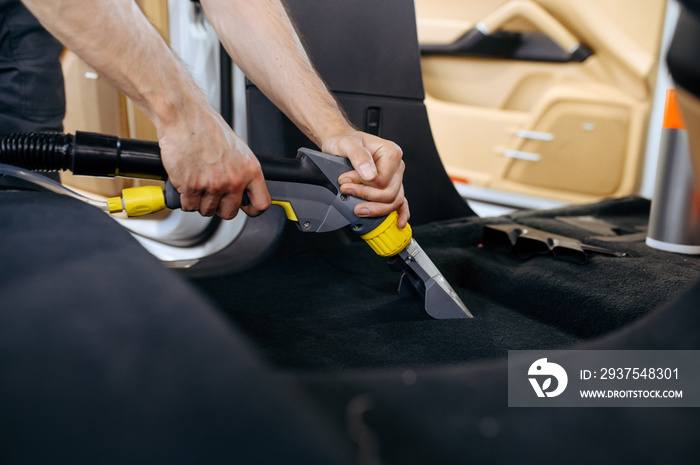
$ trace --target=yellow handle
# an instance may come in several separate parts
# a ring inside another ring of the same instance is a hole
[[[124,189],[121,197],[108,198],[109,213],[115,213],[125,210],[128,217],[142,216],[162,210],[166,207],[163,190],[157,186],[142,186]],[[412,237],[412,230],[409,224],[400,229],[397,224],[398,212],[392,212],[380,225],[373,230],[361,236],[378,255],[386,257],[395,255],[402,251],[409,243]],[[290,220],[298,221],[295,213],[290,203],[285,201],[274,201],[271,203],[282,206]]]

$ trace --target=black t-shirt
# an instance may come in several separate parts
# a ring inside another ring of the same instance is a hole
[[[19,0],[0,0],[0,134],[15,132],[61,130],[65,111],[64,83],[60,61],[60,57],[63,47],[54,37],[49,34]]]

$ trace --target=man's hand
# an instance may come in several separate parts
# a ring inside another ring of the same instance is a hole
[[[203,215],[210,216],[218,212],[222,218],[229,219],[237,215],[243,193],[247,192],[251,204],[242,208],[250,216],[258,215],[270,205],[270,198],[257,160],[246,145],[226,124],[210,105],[186,68],[172,53],[161,37],[133,1],[23,0],[27,7],[53,35],[90,65],[141,108],[154,123],[158,131],[162,160],[173,186],[180,192],[183,210],[198,211]],[[253,2],[240,4],[254,7]],[[229,2],[216,2],[224,6]]]
[[[331,154],[347,157],[351,162],[355,170],[343,174],[339,177],[340,189],[342,193],[369,200],[356,206],[354,211],[357,216],[364,217],[380,217],[395,211],[399,212],[398,225],[401,229],[407,224],[410,214],[407,200],[405,199],[402,180],[405,167],[402,157],[402,150],[398,145],[392,142],[360,131],[348,130],[342,134],[325,140],[322,145],[322,151]]]
[[[250,216],[257,216],[270,206],[270,198],[259,163],[247,145],[234,133],[214,110],[209,110],[200,118],[188,118],[184,127],[174,125],[159,128],[159,141],[162,159],[170,180],[181,195],[182,211],[198,211],[204,216],[212,216],[216,213],[224,219],[231,219],[237,215],[239,208]],[[247,193],[251,204],[241,207],[243,193]]]
[[[298,128],[326,153],[347,157],[356,169],[340,177],[341,191],[368,200],[355,208],[355,214],[364,217],[384,216],[398,209],[400,227],[406,226],[409,216],[409,208],[403,193],[402,180],[404,168],[401,149],[394,143],[353,129],[348,123],[344,113],[312,65],[280,0],[261,0],[254,2],[243,0],[218,1],[214,0],[200,0],[208,17],[232,59],[278,108],[295,123]]]

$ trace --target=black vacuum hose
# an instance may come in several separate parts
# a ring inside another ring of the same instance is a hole
[[[68,153],[73,142],[74,136],[69,134],[53,133],[16,133],[0,137],[0,162],[36,171],[45,171],[52,172],[70,169]]]
[[[120,139],[119,137],[78,131],[75,135],[56,133],[18,133],[0,137],[0,163],[13,165],[36,171],[53,171],[68,170],[77,175],[109,177],[117,176],[161,180],[167,180],[167,174],[160,158],[160,149],[157,142],[129,139]],[[310,158],[297,153],[296,158],[270,157],[257,157],[266,180],[273,181],[293,182],[321,186],[337,194],[336,188]],[[245,197],[243,204],[248,205]]]
[[[160,158],[160,150],[157,142],[128,139],[123,139],[113,136],[78,131],[75,135],[56,133],[16,133],[0,137],[0,163],[13,165],[36,171],[55,171],[68,170],[77,175],[111,177],[118,176],[165,180],[167,175]]]
[[[167,181],[167,175],[161,160],[158,142],[130,139],[126,139],[102,134],[76,131],[75,135],[58,133],[16,133],[0,137],[0,164],[12,165],[35,171],[51,172],[68,170],[76,175],[106,177],[113,177],[117,176]],[[339,192],[336,187],[309,157],[299,152],[295,158],[258,157],[264,175],[266,180],[323,186],[335,195]],[[181,207],[179,193],[170,182],[166,182],[164,191],[167,206],[172,209]],[[249,199],[244,192],[241,205],[249,205]],[[348,171],[352,167],[348,162]]]

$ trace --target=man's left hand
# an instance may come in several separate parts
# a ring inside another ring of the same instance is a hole
[[[403,153],[400,147],[393,142],[360,131],[350,130],[342,134],[325,140],[322,145],[323,152],[349,158],[355,169],[341,175],[338,180],[341,185],[340,189],[342,193],[364,199],[368,201],[357,205],[354,210],[355,214],[360,217],[380,217],[395,211],[399,212],[398,225],[401,229],[407,224],[410,216],[408,203],[404,195],[403,180],[403,175],[405,167],[402,157]]]

